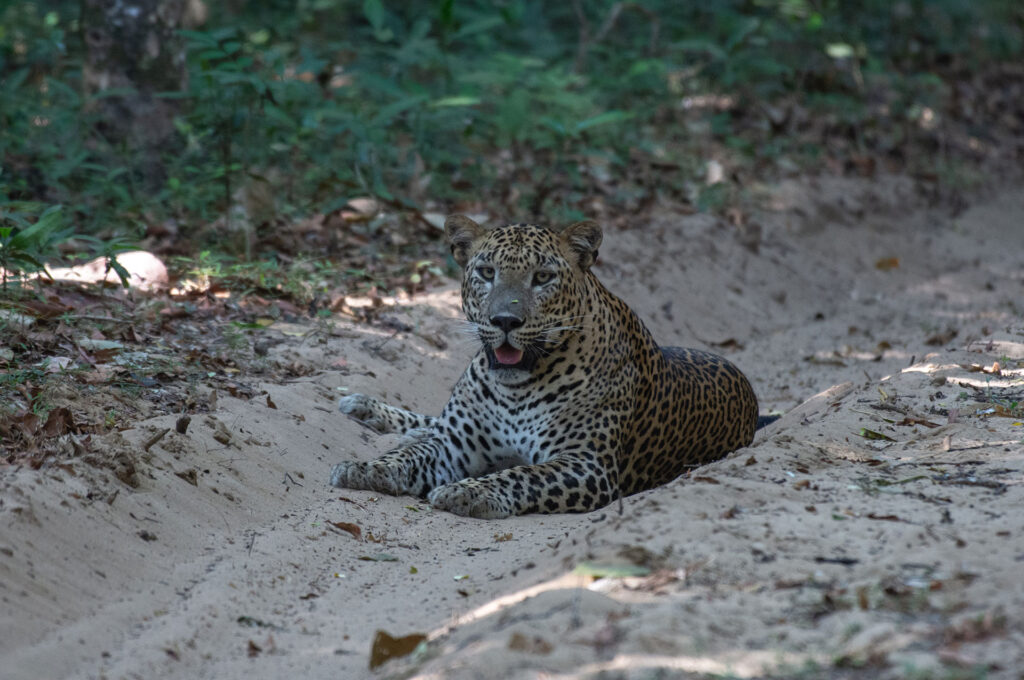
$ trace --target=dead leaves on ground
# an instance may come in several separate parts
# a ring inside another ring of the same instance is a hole
[[[347,533],[357,540],[362,540],[362,530],[358,525],[348,522],[338,522],[330,521],[329,524],[339,530]]]
[[[546,655],[551,653],[555,649],[553,645],[537,635],[528,636],[518,632],[514,632],[510,637],[507,645],[508,649],[536,655]]]
[[[369,664],[369,668],[373,670],[379,667],[389,660],[410,655],[419,647],[426,644],[427,636],[420,633],[416,633],[397,638],[392,636],[383,630],[377,630],[372,643]]]
[[[884,257],[877,260],[874,265],[876,269],[883,271],[890,271],[899,267],[900,262],[898,257]]]
[[[32,410],[23,410],[0,417],[0,438],[16,446],[8,456],[7,462],[12,464],[18,461],[24,462],[27,457],[30,468],[37,469],[42,463],[44,459],[31,455],[40,451],[39,444],[41,438],[50,439],[68,434],[84,435],[103,430],[99,426],[84,423],[76,419],[71,410],[65,406],[51,409],[44,420]]]

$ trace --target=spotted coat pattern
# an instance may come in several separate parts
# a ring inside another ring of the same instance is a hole
[[[472,517],[494,518],[536,512],[583,512],[599,508],[620,497],[660,485],[695,467],[720,458],[752,441],[758,414],[757,400],[747,379],[730,361],[705,351],[658,346],[642,322],[627,305],[607,290],[590,270],[601,240],[601,230],[592,222],[577,223],[559,233],[540,226],[518,224],[487,231],[464,216],[451,216],[445,226],[455,259],[464,269],[463,308],[482,345],[458,382],[440,416],[434,418],[405,411],[361,394],[343,398],[340,409],[378,432],[398,431],[410,435],[398,448],[370,462],[343,462],[332,467],[331,485],[426,497],[436,507]]]

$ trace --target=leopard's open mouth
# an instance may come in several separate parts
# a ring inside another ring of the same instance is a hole
[[[516,365],[523,359],[524,353],[523,349],[518,349],[507,343],[506,343],[494,349],[494,354],[496,359],[500,364],[507,365]]]
[[[507,342],[496,348],[485,346],[490,369],[509,369],[527,371],[532,371],[537,361],[537,352],[515,348]]]

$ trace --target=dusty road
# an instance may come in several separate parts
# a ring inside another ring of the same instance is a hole
[[[661,342],[708,348],[726,355],[751,377],[763,409],[787,414],[760,433],[753,446],[668,485],[591,514],[478,521],[436,512],[418,500],[327,488],[329,464],[349,457],[372,458],[388,446],[333,410],[338,396],[359,390],[423,412],[437,412],[475,347],[452,329],[460,311],[454,285],[392,310],[399,334],[342,320],[316,326],[274,326],[283,339],[267,360],[304,363],[312,374],[286,384],[259,384],[235,397],[221,391],[209,414],[195,414],[185,435],[176,432],[174,415],[143,422],[92,447],[137,470],[137,488],[75,459],[37,471],[0,467],[0,676],[7,678],[356,678],[393,675],[429,678],[728,677],[886,678],[1024,678],[1024,319],[1024,191],[998,192],[958,216],[924,207],[909,183],[882,179],[869,183],[823,180],[764,189],[764,211],[738,227],[705,215],[666,215],[624,231],[607,229],[597,276],[638,311]],[[368,670],[375,631],[429,636],[419,653]],[[143,444],[164,427],[172,431],[146,450]]]

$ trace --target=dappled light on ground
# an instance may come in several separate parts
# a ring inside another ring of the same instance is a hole
[[[81,264],[65,267],[49,267],[41,272],[25,277],[26,281],[45,279],[69,283],[90,284],[123,285],[117,267],[121,267],[127,286],[145,291],[151,291],[166,288],[168,284],[168,271],[162,260],[154,254],[144,251],[128,251],[119,253],[113,257],[98,257]],[[112,259],[116,261],[116,266],[111,264]],[[1,268],[0,276],[5,276]]]

